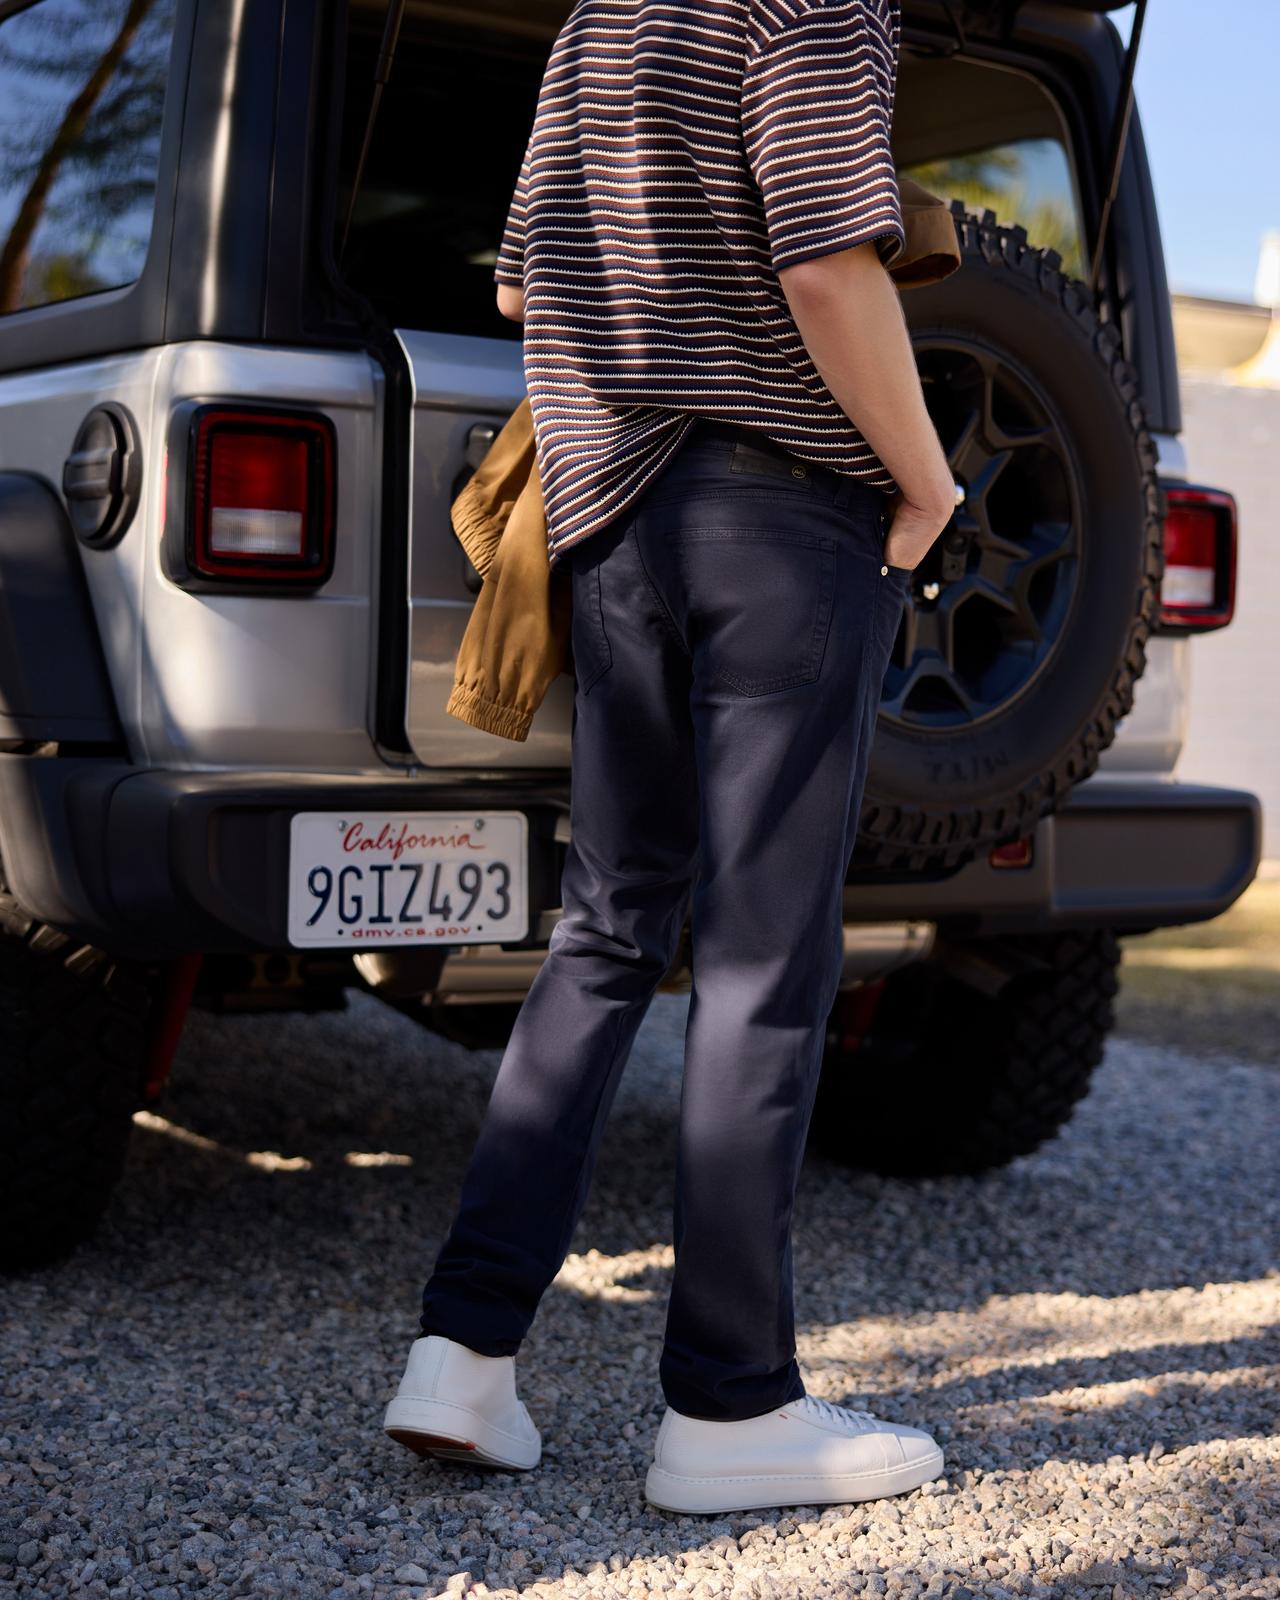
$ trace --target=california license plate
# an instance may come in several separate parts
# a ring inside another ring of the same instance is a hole
[[[524,813],[506,811],[474,813],[423,812],[401,813],[299,813],[291,819],[288,920],[290,943],[296,947],[368,946],[372,944],[502,942],[524,938],[528,929],[527,879],[528,825]]]

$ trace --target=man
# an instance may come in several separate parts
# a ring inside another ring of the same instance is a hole
[[[790,1217],[844,945],[841,906],[882,682],[912,572],[954,510],[954,485],[925,406],[897,291],[887,272],[905,243],[889,141],[900,40],[899,0],[578,0],[552,49],[495,272],[500,310],[520,319],[552,561],[570,563],[575,676],[570,823],[561,915],[503,1057],[452,1226],[422,1297],[421,1332],[383,1426],[416,1451],[527,1469],[539,1460],[541,1437],[515,1390],[514,1355],[572,1240],[620,1073],[689,911],[692,961],[673,1224],[675,1261],[659,1375],[667,1402],[644,1491],[653,1504],[685,1512],[866,1499],[914,1488],[942,1470],[942,1453],[928,1433],[808,1396],[795,1359]]]

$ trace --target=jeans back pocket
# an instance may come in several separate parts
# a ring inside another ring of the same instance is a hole
[[[682,528],[670,543],[680,570],[686,610],[686,631],[694,662],[745,697],[777,692],[814,681],[820,673],[831,621],[836,579],[836,539],[812,532],[757,527]]]

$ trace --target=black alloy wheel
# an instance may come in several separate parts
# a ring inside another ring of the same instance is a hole
[[[957,483],[957,509],[949,526],[914,574],[908,604],[881,700],[881,717],[913,730],[940,731],[975,724],[1001,713],[1051,662],[1077,591],[1082,511],[1064,426],[1049,395],[1033,374],[1014,366],[1011,356],[972,338],[924,339],[916,346],[923,386]]]

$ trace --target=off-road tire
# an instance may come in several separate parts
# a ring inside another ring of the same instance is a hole
[[[117,960],[29,918],[0,885],[0,1270],[13,1273],[59,1261],[92,1235],[123,1169],[135,1110],[141,1105],[154,980],[147,969]]]
[[[1009,717],[966,740],[932,739],[878,723],[858,826],[858,860],[870,866],[915,870],[960,865],[994,845],[1023,837],[1092,771],[1131,707],[1158,609],[1163,565],[1164,496],[1157,479],[1157,450],[1148,427],[1136,369],[1122,354],[1118,327],[1101,318],[1088,285],[1064,273],[1056,250],[1031,246],[1023,226],[999,224],[991,209],[977,217],[955,199],[950,204],[963,262],[948,279],[903,294],[904,313],[914,339],[960,331],[1009,350],[1040,379],[1076,428],[1066,437],[1078,460],[1077,481],[1089,500],[1085,536],[1128,575],[1089,597],[1089,610],[1111,603],[1105,597],[1117,584],[1126,592],[1127,621],[1107,622],[1104,669],[1082,686],[1071,663],[1089,654],[1084,644],[1047,671],[1048,690],[1012,730]]]
[[[1032,1152],[1061,1131],[1087,1092],[1113,1023],[1120,949],[1110,929],[1021,937],[1016,943],[1018,959],[1040,958],[1044,968],[1012,978],[997,995],[986,994],[929,960],[891,976],[860,1049],[842,1050],[837,1029],[831,1029],[811,1129],[814,1149],[860,1170],[901,1178],[982,1173]],[[969,948],[976,957],[1002,957],[997,942],[974,941]]]

